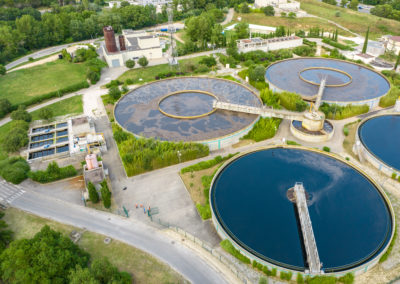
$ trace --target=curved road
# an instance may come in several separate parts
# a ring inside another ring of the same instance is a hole
[[[221,273],[201,258],[192,250],[174,241],[161,231],[154,228],[141,222],[121,217],[117,215],[72,204],[26,189],[21,195],[10,202],[11,206],[37,215],[63,223],[82,228],[116,239],[136,247],[149,253],[167,263],[186,278],[193,283],[214,283],[221,284],[228,283],[223,277]],[[2,182],[0,185],[0,192],[7,190],[10,191],[21,192],[21,187]]]

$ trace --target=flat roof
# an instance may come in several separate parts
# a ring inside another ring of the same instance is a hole
[[[276,30],[276,28],[275,27],[267,26],[257,25],[253,24],[249,24],[249,29],[258,29],[262,30],[275,32]],[[233,25],[227,27],[223,30],[233,30],[237,24],[233,24]]]

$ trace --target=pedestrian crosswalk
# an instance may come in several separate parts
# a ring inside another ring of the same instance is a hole
[[[13,200],[14,200],[22,195],[25,191],[18,185],[14,185],[7,182],[3,180],[0,180],[0,204],[4,205],[11,204]]]

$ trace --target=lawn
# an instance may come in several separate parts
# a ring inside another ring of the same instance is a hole
[[[243,22],[254,24],[277,27],[280,26],[284,26],[286,30],[288,27],[293,33],[297,30],[303,30],[307,31],[313,27],[319,27],[327,31],[336,29],[336,27],[331,24],[327,21],[318,18],[310,17],[299,18],[291,19],[286,17],[284,18],[282,17],[266,16],[262,13],[253,13],[243,14],[235,14],[234,19],[240,16]],[[341,29],[338,29],[339,35],[350,36],[352,35],[350,33]]]
[[[398,21],[382,18],[376,16],[347,9],[320,2],[316,0],[300,0],[301,4],[301,9],[306,11],[308,13],[331,20],[339,24],[360,35],[365,36],[368,26],[370,27],[369,39],[376,39],[386,34],[400,35],[400,22]],[[340,17],[336,17],[335,15],[338,10],[340,13]],[[344,35],[340,31],[339,34]]]
[[[48,109],[52,111],[54,117],[59,116],[63,116],[69,114],[79,114],[83,113],[83,105],[82,96],[78,95],[55,103],[45,107],[42,109]],[[36,120],[40,119],[39,114],[40,110],[36,110],[31,113],[32,115],[32,120]]]
[[[49,62],[45,64],[26,69],[23,69],[8,73],[4,76],[0,77],[1,98],[7,98],[13,104],[21,104],[36,96],[44,94],[74,85],[86,80],[86,71],[87,69],[85,64],[77,64],[69,63],[63,60],[58,60],[54,62]]]
[[[174,71],[179,72],[180,70],[180,66],[185,63],[190,62],[196,65],[201,59],[206,56],[200,56],[193,58],[189,59],[185,59],[179,60],[179,65],[174,67],[168,64],[164,64],[153,66],[142,68],[133,69],[126,72],[117,79],[122,82],[128,79],[133,80],[133,84],[144,83],[156,80],[155,79],[155,76],[160,73],[165,73],[170,71]],[[139,79],[143,79],[140,82]]]
[[[146,283],[153,284],[164,283],[181,283],[185,282],[184,278],[167,265],[148,254],[140,250],[118,241],[114,240],[107,246],[104,242],[105,236],[98,234],[86,231],[78,243],[81,247],[91,254],[92,258],[98,258],[107,257],[113,265],[117,266],[121,270],[131,273],[133,276],[134,283]],[[16,239],[31,237],[42,228],[46,224],[52,228],[66,234],[68,234],[74,230],[79,231],[83,230],[49,220],[12,208],[7,208],[4,219],[9,225],[10,229],[14,231]]]

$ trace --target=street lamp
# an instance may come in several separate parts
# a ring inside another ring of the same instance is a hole
[[[182,155],[180,151],[178,149],[177,154],[179,161],[180,164],[181,162],[181,155]]]

